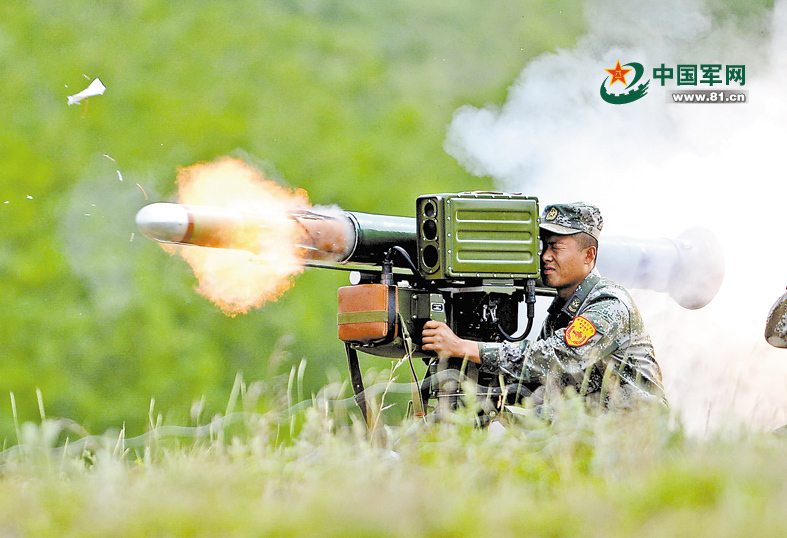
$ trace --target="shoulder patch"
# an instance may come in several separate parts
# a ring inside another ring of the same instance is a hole
[[[590,321],[582,316],[577,316],[566,329],[565,334],[565,340],[568,345],[572,347],[578,347],[583,345],[586,343],[596,334],[597,330],[594,324]]]

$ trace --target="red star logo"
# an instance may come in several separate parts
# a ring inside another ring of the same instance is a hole
[[[613,69],[605,69],[612,77],[610,82],[610,86],[616,82],[620,81],[625,85],[627,85],[625,77],[632,69],[622,69],[619,59],[615,68]]]

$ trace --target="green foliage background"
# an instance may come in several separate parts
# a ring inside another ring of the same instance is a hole
[[[244,316],[228,318],[194,291],[195,280],[187,265],[136,233],[133,216],[147,202],[172,198],[177,168],[229,154],[245,158],[285,185],[306,189],[315,204],[336,204],[348,210],[411,215],[418,194],[492,188],[491,180],[469,176],[441,149],[446,125],[459,105],[498,103],[529,59],[544,52],[572,46],[583,30],[581,0],[469,1],[433,3],[404,0],[381,4],[341,0],[168,2],[141,0],[66,3],[35,0],[0,5],[0,351],[0,437],[14,441],[9,392],[15,395],[20,421],[38,418],[37,387],[42,393],[46,414],[71,418],[93,432],[125,424],[129,436],[144,431],[151,397],[169,422],[187,422],[192,403],[205,395],[205,414],[222,409],[237,371],[248,381],[277,379],[306,357],[306,391],[315,390],[330,380],[346,376],[343,348],[335,336],[335,289],[346,282],[346,275],[313,269],[298,277],[295,287],[278,302]],[[102,79],[108,91],[82,105],[67,107],[66,96],[82,90],[94,76]],[[388,365],[365,360],[364,367]]]
[[[306,391],[346,375],[343,348],[335,336],[335,288],[346,283],[346,274],[308,270],[279,302],[231,319],[194,291],[195,280],[188,266],[136,232],[133,216],[146,202],[172,199],[177,168],[229,154],[245,158],[285,185],[307,189],[313,204],[336,204],[348,210],[412,215],[415,197],[422,193],[491,188],[491,181],[468,176],[442,149],[445,127],[457,106],[502,101],[506,90],[530,57],[572,44],[582,29],[581,5],[575,0],[424,3],[405,0],[384,5],[344,1],[236,1],[172,2],[126,0],[102,2],[55,3],[42,1],[5,2],[0,9],[0,298],[0,437],[15,440],[9,393],[14,392],[20,421],[38,419],[37,388],[41,390],[47,415],[69,417],[94,432],[125,424],[129,435],[144,431],[151,397],[169,422],[186,422],[192,402],[205,396],[205,414],[222,409],[237,371],[248,381],[276,379],[307,357]],[[108,91],[82,105],[67,107],[66,97],[83,89],[93,77],[101,78]],[[364,366],[389,367],[370,360]]]

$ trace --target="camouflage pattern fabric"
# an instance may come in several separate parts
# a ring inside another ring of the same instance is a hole
[[[766,323],[765,336],[766,340],[773,346],[779,348],[787,348],[787,293],[785,293],[773,305],[768,315]]]
[[[598,208],[594,206],[580,202],[566,204],[557,204],[546,206],[540,219],[540,228],[556,234],[567,235],[583,232],[592,236],[598,241],[603,225],[603,219]]]
[[[610,280],[603,278],[594,270],[583,281],[567,302],[557,297],[550,308],[539,339],[535,341],[492,343],[480,343],[481,371],[503,374],[507,383],[539,383],[545,386],[548,394],[572,386],[591,403],[607,407],[628,407],[638,400],[664,400],[661,371],[656,361],[652,344],[636,306],[626,290]]]

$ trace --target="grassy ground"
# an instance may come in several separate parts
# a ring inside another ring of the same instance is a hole
[[[237,406],[231,401],[226,414],[197,427],[161,427],[152,413],[149,433],[127,440],[118,432],[88,437],[70,422],[48,419],[19,426],[19,444],[2,452],[0,472],[0,532],[5,535],[126,536],[148,535],[329,536],[359,535],[368,536],[576,536],[716,536],[779,535],[787,531],[787,522],[780,516],[787,507],[787,491],[782,478],[787,472],[787,441],[775,434],[736,433],[704,439],[690,439],[664,410],[647,409],[628,415],[590,416],[576,400],[557,403],[551,423],[531,413],[503,416],[504,429],[493,431],[475,428],[470,413],[458,413],[453,424],[406,423],[379,427],[371,436],[359,421],[348,421],[345,405],[314,400],[310,405],[263,413],[247,412],[249,392]]]

